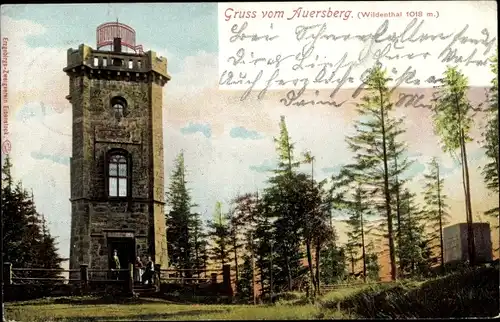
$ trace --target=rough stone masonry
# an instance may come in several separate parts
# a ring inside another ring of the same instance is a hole
[[[70,269],[79,268],[80,264],[87,264],[94,269],[109,269],[110,247],[111,238],[131,241],[135,248],[131,256],[152,256],[154,261],[163,268],[168,266],[166,231],[164,213],[164,185],[162,111],[162,88],[170,79],[167,70],[167,60],[150,51],[143,54],[127,53],[119,51],[99,51],[83,44],[77,49],[69,49],[67,53],[67,67],[63,69],[69,77],[69,94],[66,98],[71,102],[73,113],[73,123],[71,169],[71,201],[72,209],[71,226]],[[126,195],[110,196],[110,160],[111,155],[123,155],[126,161]],[[119,101],[123,108],[121,117],[117,117],[113,101]]]

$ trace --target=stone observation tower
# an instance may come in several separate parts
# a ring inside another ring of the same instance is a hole
[[[135,44],[135,31],[129,26],[116,22],[101,24],[97,29],[97,50],[83,44],[76,49],[69,49],[67,53],[67,66],[63,69],[69,77],[69,94],[66,98],[70,101],[73,111],[71,173],[71,203],[72,209],[71,226],[70,269],[77,269],[81,263],[95,269],[109,269],[114,249],[117,250],[122,268],[127,268],[129,263],[134,261],[135,257],[151,255],[154,261],[163,268],[168,265],[164,204],[164,171],[162,117],[162,88],[170,79],[167,70],[167,60],[151,50],[143,54],[142,47]]]

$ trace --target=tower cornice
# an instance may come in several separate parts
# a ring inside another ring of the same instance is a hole
[[[95,78],[137,81],[144,81],[157,82],[163,87],[171,78],[167,71],[167,59],[163,57],[159,57],[153,50],[141,54],[96,50],[82,43],[78,49],[68,49],[67,54],[67,66],[62,70],[69,75],[85,75]]]

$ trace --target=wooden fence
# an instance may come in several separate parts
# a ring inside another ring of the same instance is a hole
[[[136,274],[133,264],[129,264],[128,269],[97,269],[89,268],[87,264],[81,264],[79,269],[69,269],[31,268],[14,268],[11,263],[4,263],[3,272],[5,286],[16,285],[36,284],[41,285],[49,283],[53,284],[59,282],[58,284],[75,284],[79,286],[80,290],[84,293],[90,290],[92,285],[100,284],[101,285],[111,284],[116,285],[123,285],[126,292],[133,292],[134,288],[134,274]],[[192,284],[222,284],[223,293],[233,296],[233,287],[230,276],[230,265],[225,265],[221,269],[202,269],[198,270],[188,269],[161,269],[159,265],[155,265],[153,282],[158,292],[161,284],[176,284],[181,285]],[[39,275],[51,272],[56,272],[60,274],[68,273],[68,278],[63,276],[57,277],[44,277]]]
[[[375,282],[360,282],[352,283],[332,284],[321,284],[320,287],[321,291],[330,291],[338,289],[346,288],[351,287],[364,286],[377,285],[382,284],[391,283],[391,281],[379,281]]]

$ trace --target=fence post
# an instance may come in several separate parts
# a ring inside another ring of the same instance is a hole
[[[154,267],[154,272],[155,274],[153,280],[155,287],[156,287],[156,291],[158,292],[160,291],[161,281],[161,265],[159,264],[155,264]]]
[[[81,289],[82,291],[86,291],[88,289],[89,283],[88,268],[88,264],[80,264],[80,273]]]
[[[127,284],[127,289],[129,292],[133,292],[134,282],[134,264],[130,263],[129,266],[129,272],[128,277],[126,282]]]
[[[9,285],[13,284],[12,281],[12,263],[6,262],[5,262],[3,267],[3,271],[4,281],[5,285]]]
[[[223,284],[224,290],[228,296],[232,297],[233,296],[233,292],[231,282],[231,273],[230,266],[229,264],[225,264],[224,266],[223,264]]]
[[[211,273],[211,282],[212,284],[216,284],[217,282],[217,275],[219,274],[215,273]]]

